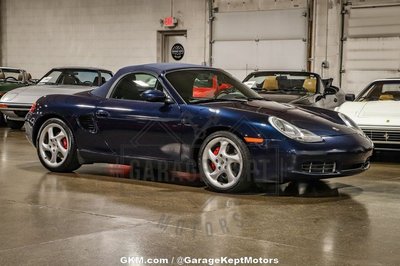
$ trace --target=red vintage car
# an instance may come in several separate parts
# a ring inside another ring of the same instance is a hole
[[[217,77],[218,76],[214,76],[212,79],[212,84],[206,84],[211,82],[203,82],[199,79],[195,84],[193,88],[193,98],[213,98],[216,96],[215,95],[219,94],[221,90],[223,90],[228,89],[232,87],[232,85],[225,83],[218,84]]]

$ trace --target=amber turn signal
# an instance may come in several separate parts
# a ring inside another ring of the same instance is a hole
[[[262,138],[246,137],[244,138],[247,143],[263,143],[264,141],[264,139]]]

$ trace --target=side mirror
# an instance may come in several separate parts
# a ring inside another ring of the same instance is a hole
[[[354,101],[355,99],[355,94],[346,94],[345,96],[345,100],[348,101]]]
[[[339,88],[335,86],[331,85],[331,86],[325,88],[324,95],[335,95],[339,90]]]
[[[143,100],[151,102],[167,102],[167,98],[164,92],[158,90],[152,89],[150,89],[145,91],[140,95]]]
[[[330,79],[322,79],[322,81],[326,89],[331,87],[333,82],[333,78],[328,78]]]

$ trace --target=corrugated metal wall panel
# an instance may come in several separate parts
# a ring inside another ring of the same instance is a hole
[[[214,43],[213,48],[214,57],[213,64],[214,66],[219,67],[226,70],[238,70],[249,69],[253,69],[257,67],[257,46],[255,41],[219,41]]]
[[[347,37],[343,47],[343,59],[342,88],[348,92],[357,94],[369,83],[375,79],[400,76],[400,6],[376,6],[374,7],[354,7],[350,8],[346,18],[345,36]]]
[[[353,70],[388,70],[397,71],[399,67],[400,53],[400,38],[361,38],[359,39],[349,39],[346,44],[346,49],[347,53],[346,60],[346,71]]]
[[[306,70],[307,56],[307,50],[306,43],[302,40],[287,40],[283,41],[261,41],[258,43],[257,66],[259,69],[270,70],[282,69],[291,70]]]
[[[256,11],[271,10],[296,8],[307,8],[308,0],[214,0],[214,6],[218,8],[219,12],[228,12],[249,11]]]
[[[305,70],[307,61],[307,22],[306,9],[299,8],[297,9],[258,11],[234,12],[216,13],[213,28],[213,66],[220,67],[230,72],[240,79],[243,79],[249,72],[260,69],[291,70]]]
[[[350,16],[347,36],[352,38],[365,37],[400,36],[400,6],[392,6],[388,7],[352,8],[350,11]]]
[[[229,13],[216,13],[214,22],[215,28],[213,34],[214,41],[227,40],[234,40],[277,39],[303,39],[306,28],[305,18],[302,14],[306,11],[302,9],[296,10],[286,10],[264,11],[233,12]]]
[[[224,69],[241,79],[245,77],[249,73],[257,69],[270,70],[299,70],[306,69],[306,51],[304,43],[302,40],[287,40],[283,41],[277,40],[270,40],[266,41],[261,41],[257,42],[253,41],[219,41],[214,43],[213,50],[215,54],[214,59],[214,66]]]

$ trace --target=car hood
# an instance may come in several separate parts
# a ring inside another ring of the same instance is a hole
[[[359,126],[400,126],[400,101],[372,101],[370,102],[347,102],[343,104],[339,107],[338,111],[343,113],[347,115],[356,122]]]
[[[93,87],[84,86],[64,85],[36,85],[34,86],[21,87],[13,90],[7,93],[1,98],[1,102],[20,103],[24,103],[31,104],[41,97],[46,95],[53,94],[73,94],[93,89]]]
[[[313,103],[313,99],[314,95],[302,95],[282,94],[277,94],[263,93],[259,93],[262,97],[268,100],[274,101],[282,103],[301,104],[306,105],[310,105]]]
[[[266,123],[268,123],[268,116],[275,116],[285,120],[299,127],[310,131],[321,136],[331,136],[349,134],[355,134],[354,130],[342,124],[337,124],[337,119],[325,113],[320,113],[308,110],[288,104],[283,104],[271,101],[255,100],[254,101],[240,102],[217,102],[202,104],[204,106],[211,107],[214,109],[228,110],[243,114],[242,117],[253,121],[262,119]],[[265,121],[262,116],[266,116]],[[330,111],[334,114],[337,112]]]

